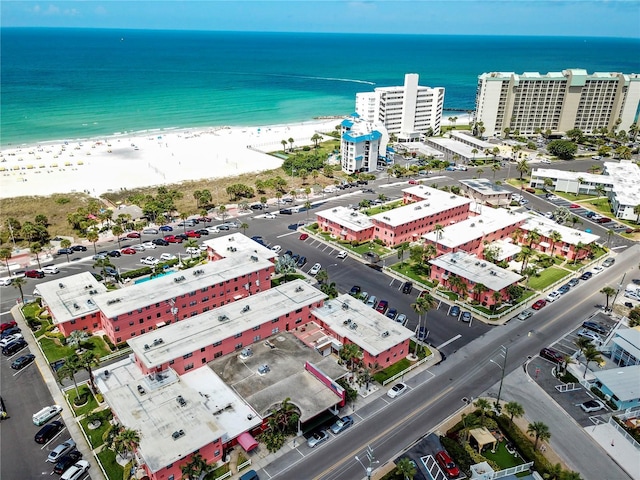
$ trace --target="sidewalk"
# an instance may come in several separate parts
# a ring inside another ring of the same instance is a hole
[[[62,392],[46,358],[43,354],[38,343],[31,334],[25,334],[23,338],[27,341],[31,353],[35,355],[35,363],[40,372],[44,382],[52,396],[55,404],[63,406],[61,417],[67,428],[68,433],[76,441],[76,447],[83,455],[83,459],[89,462],[91,466],[90,471],[91,478],[94,480],[106,480],[102,470],[93,454],[91,446],[89,445],[76,417],[72,415],[71,408]],[[31,332],[31,330],[22,316],[21,305],[16,305],[11,310],[11,314],[14,319],[22,330]]]

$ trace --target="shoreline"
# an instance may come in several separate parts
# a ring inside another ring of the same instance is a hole
[[[312,120],[303,122],[252,127],[234,126],[219,126],[213,127],[154,129],[72,140],[50,141],[9,147],[0,149],[0,198],[9,198],[82,192],[97,196],[107,192],[133,188],[156,186],[193,180],[214,179],[267,170],[279,167],[284,159],[264,153],[282,150],[282,140],[294,139],[294,148],[313,144],[311,137],[316,133],[333,131],[337,118]]]

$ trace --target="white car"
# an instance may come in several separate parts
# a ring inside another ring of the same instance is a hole
[[[590,413],[595,412],[601,410],[605,408],[605,406],[601,401],[597,400],[590,400],[580,404],[580,406],[586,413]]]
[[[265,220],[266,219],[275,219],[277,218],[275,214],[270,212],[269,212],[264,215]]]
[[[590,340],[597,345],[601,345],[602,344],[602,340],[600,336],[596,333],[590,330],[586,329],[581,329],[581,330],[577,332],[577,337],[578,336],[589,339]]]
[[[8,286],[12,284],[13,278],[9,277],[3,277],[5,278],[0,278],[0,286]]]
[[[557,291],[553,291],[546,297],[546,301],[550,303],[552,303],[556,300],[561,297],[561,293]]]
[[[59,268],[54,265],[49,265],[51,266],[46,266],[42,268],[42,271],[46,274],[58,274],[59,272]]]
[[[279,245],[274,245],[271,249],[273,252],[278,253],[282,250],[282,247]]]
[[[18,333],[16,333],[8,336],[0,340],[0,348],[3,348],[10,343],[21,338],[23,338],[22,334]]]
[[[159,262],[159,260],[152,256],[150,256],[143,258],[141,261],[141,263],[145,265],[154,266],[158,264]]]
[[[600,266],[596,266],[592,268],[591,271],[593,275],[597,275],[604,271],[604,268]]]
[[[150,241],[146,242],[145,242],[141,245],[146,249],[156,249],[157,247],[155,244]]]
[[[545,158],[544,158],[540,160],[540,163],[546,164],[550,164],[551,162],[551,161]]]
[[[409,389],[408,388],[406,384],[402,383],[397,383],[387,392],[387,396],[391,398],[395,398],[399,396]]]
[[[199,247],[200,251],[205,252],[209,249],[208,248],[207,245],[203,244],[200,244]]]
[[[309,271],[308,274],[314,276],[318,274],[318,273],[321,269],[321,264],[319,263],[315,263]]]
[[[340,251],[337,256],[338,259],[345,259],[347,256],[348,255],[346,251],[342,250],[344,251]]]
[[[59,480],[78,480],[89,470],[90,466],[89,462],[85,460],[80,460],[75,464],[63,473]]]
[[[131,248],[136,251],[140,252],[145,251],[145,247],[141,244],[137,244],[130,247]]]
[[[523,311],[516,317],[520,320],[523,321],[527,319],[533,315],[534,313],[534,311],[529,309],[527,309]]]
[[[552,219],[553,217],[553,213],[551,212],[547,212],[543,213],[543,215],[545,218]]]
[[[206,230],[213,234],[218,233],[221,231],[216,227],[207,227]]]
[[[190,255],[200,255],[201,251],[199,248],[195,247],[189,247],[186,249],[186,253]]]
[[[163,253],[162,255],[161,253],[160,260],[163,261],[168,261],[172,260],[177,259],[176,255],[169,253]]]

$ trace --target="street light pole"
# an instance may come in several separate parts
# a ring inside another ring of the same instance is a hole
[[[369,465],[370,466],[366,467],[357,455],[355,458],[361,465],[364,469],[366,473],[366,479],[371,480],[373,469],[373,465],[380,463],[375,458],[373,449],[369,446],[367,446],[366,454],[369,461]]]
[[[501,370],[501,375],[497,399],[494,406],[497,412],[500,413],[501,409],[500,401],[501,397],[501,393],[504,379],[506,369],[507,355],[508,351],[508,347],[502,346],[500,349],[503,354],[503,362],[502,366],[501,366],[493,360],[491,358],[490,361],[491,362],[498,366]]]

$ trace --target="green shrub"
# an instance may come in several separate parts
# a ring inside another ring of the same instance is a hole
[[[531,438],[524,433],[511,422],[507,416],[503,415],[495,417],[500,428],[515,445],[526,461],[534,461],[534,469],[544,476],[550,469],[552,465],[542,454],[534,450],[534,443]]]
[[[117,350],[121,350],[125,348],[127,348],[128,344],[125,342],[121,342],[117,344],[116,347]]]
[[[494,470],[494,471],[498,471],[502,469],[495,461],[488,459],[481,454],[477,452],[475,448],[474,448],[467,442],[464,443],[464,448],[467,453],[473,461],[474,465],[475,464],[483,462],[487,462]]]
[[[617,405],[610,400],[607,400],[605,394],[598,388],[594,386],[590,389],[592,393],[593,393],[606,403],[613,411],[617,411],[618,409]]]
[[[115,346],[111,341],[109,337],[106,334],[102,336],[103,339],[111,351],[115,351],[116,347]]]
[[[470,473],[470,466],[476,463],[473,459],[462,445],[452,438],[441,436],[440,440],[443,446],[461,470],[465,472],[468,476]]]
[[[142,268],[126,272],[125,272],[120,275],[121,279],[137,278],[145,275],[149,275],[153,272],[153,268],[146,266],[148,267],[142,267]]]

